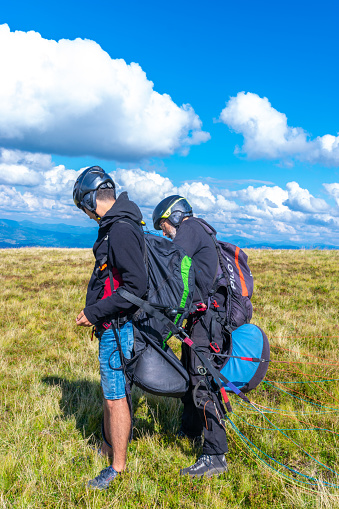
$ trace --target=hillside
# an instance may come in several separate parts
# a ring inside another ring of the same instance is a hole
[[[40,247],[79,248],[87,248],[92,246],[97,236],[97,228],[73,226],[62,224],[42,224],[25,221],[20,222],[6,219],[0,219],[0,248]]]
[[[193,463],[199,451],[192,449],[188,440],[181,441],[175,437],[180,418],[181,402],[173,399],[159,398],[134,390],[134,439],[129,448],[128,469],[107,492],[88,492],[85,487],[87,480],[95,476],[107,463],[97,456],[90,446],[99,443],[102,413],[96,341],[90,342],[90,331],[75,327],[75,316],[83,308],[87,282],[91,273],[93,260],[91,250],[26,248],[22,249],[1,250],[0,363],[1,404],[0,423],[0,508],[180,508],[288,508],[339,507],[339,433],[339,327],[339,251],[247,250],[255,284],[253,322],[265,330],[271,342],[271,361],[266,380],[249,397],[262,414],[242,403],[235,395],[231,396],[234,413],[226,416],[225,425],[230,451],[227,457],[229,472],[221,477],[208,480],[193,480],[178,477],[179,469]],[[177,352],[180,346],[171,339]]]
[[[0,248],[43,247],[72,248],[91,248],[97,236],[97,228],[94,222],[88,222],[88,227],[80,226],[74,226],[60,223],[56,224],[44,223],[38,223],[30,221],[16,221],[0,218]],[[339,246],[335,244],[335,239],[333,244],[321,242],[321,239],[315,243],[303,241],[280,240],[272,241],[256,238],[257,239],[231,235],[232,236],[219,235],[220,239],[237,245],[242,248],[267,249],[298,249],[302,248],[311,249],[338,249]]]

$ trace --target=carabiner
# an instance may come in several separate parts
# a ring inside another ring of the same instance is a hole
[[[216,342],[210,342],[210,346],[213,351],[218,354],[219,352],[220,354],[220,348]]]

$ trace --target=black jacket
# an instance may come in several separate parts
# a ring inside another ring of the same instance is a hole
[[[198,222],[194,217],[190,217],[183,221],[177,230],[174,242],[183,248],[187,254],[194,261],[196,276],[196,284],[198,288],[195,293],[194,298],[194,302],[200,302],[201,300],[206,303],[208,298],[208,292],[211,290],[216,273],[218,262],[218,257],[215,245],[211,237]],[[212,226],[208,225],[211,229],[216,233]]]
[[[116,293],[111,294],[107,263],[108,247],[108,235],[109,237],[109,259],[110,265],[113,270],[114,284],[115,289],[122,284],[129,291],[139,297],[143,297],[147,288],[147,278],[144,260],[144,252],[145,248],[143,232],[127,222],[117,222],[127,218],[132,219],[140,224],[142,217],[140,210],[135,203],[129,200],[127,193],[123,192],[119,196],[113,206],[100,220],[98,238],[93,247],[93,251],[96,261],[92,275],[88,285],[86,300],[85,315],[90,322],[97,326],[114,318],[125,315],[134,308],[131,304]]]

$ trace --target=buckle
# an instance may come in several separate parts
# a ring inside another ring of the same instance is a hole
[[[198,366],[197,369],[199,374],[202,375],[206,375],[207,373],[207,369],[203,366]]]

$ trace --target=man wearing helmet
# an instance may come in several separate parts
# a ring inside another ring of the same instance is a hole
[[[212,351],[211,346],[212,341],[215,349],[223,350],[223,342],[221,325],[217,319],[217,310],[221,310],[225,302],[225,297],[221,294],[215,293],[213,305],[207,310],[208,297],[214,281],[218,265],[218,256],[212,238],[193,216],[192,208],[185,198],[178,195],[174,195],[166,198],[158,204],[153,213],[153,220],[154,228],[163,231],[163,235],[170,238],[184,249],[194,262],[196,275],[196,291],[193,299],[197,307],[197,311],[189,317],[186,328],[193,341],[206,356],[211,358]],[[182,356],[182,361],[190,376],[190,388],[182,400],[184,404],[181,426],[178,436],[196,440],[201,438],[202,430],[204,434],[203,453],[194,464],[180,471],[182,475],[188,474],[192,477],[196,477],[217,475],[227,470],[227,464],[224,455],[228,450],[225,430],[221,420],[225,412],[219,394],[212,390],[213,378],[203,374],[198,357],[187,345],[183,343]],[[213,329],[213,339],[210,337]],[[218,361],[213,361],[216,367]],[[198,405],[194,404],[194,398]]]
[[[76,320],[77,325],[88,327],[94,325],[99,342],[99,357],[101,382],[104,398],[103,445],[100,453],[112,457],[112,465],[102,470],[99,475],[88,483],[89,488],[105,489],[126,466],[127,447],[131,429],[130,400],[121,363],[118,345],[112,330],[112,320],[115,327],[120,328],[120,345],[125,356],[130,358],[133,346],[133,333],[132,324],[127,320],[134,307],[114,291],[122,285],[130,292],[139,297],[143,297],[147,288],[147,278],[144,261],[144,241],[141,223],[142,219],[141,212],[135,203],[130,201],[125,191],[116,198],[114,181],[98,166],[92,166],[81,173],[74,186],[73,198],[76,205],[99,224],[98,238],[93,247],[95,266],[87,288],[86,306],[79,314]]]

